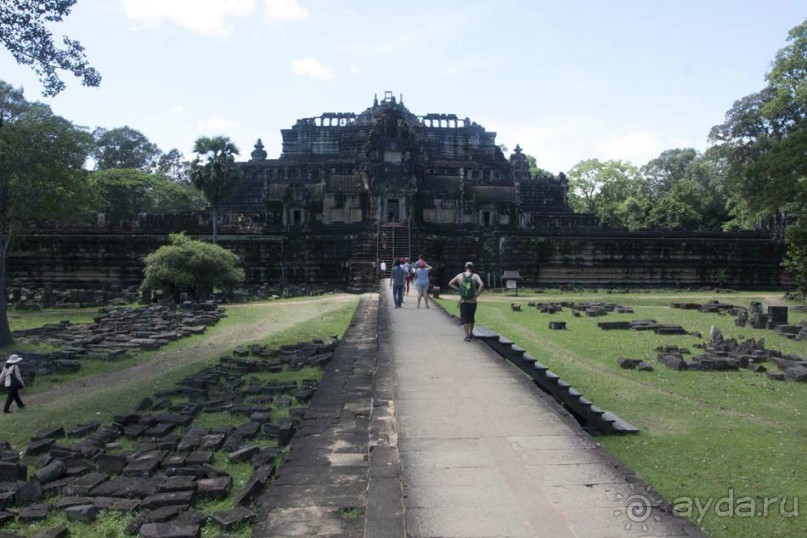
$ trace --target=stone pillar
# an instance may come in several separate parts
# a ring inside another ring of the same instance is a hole
[[[140,304],[148,305],[151,304],[152,297],[152,293],[150,289],[150,288],[145,287],[141,289]]]

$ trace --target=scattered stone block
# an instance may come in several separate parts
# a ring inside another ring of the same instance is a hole
[[[35,480],[30,481],[25,483],[15,491],[13,497],[15,506],[27,506],[43,498],[44,496],[42,488],[39,482]]]
[[[253,477],[239,493],[235,497],[233,501],[234,506],[239,507],[244,507],[252,505],[253,501],[259,496],[266,483]]]
[[[687,369],[687,363],[680,357],[674,355],[664,354],[659,357],[659,360],[669,368],[675,370],[679,371]]]
[[[639,359],[623,358],[618,359],[619,366],[623,369],[636,369],[638,365],[643,361]]]
[[[199,480],[196,484],[198,497],[202,498],[223,499],[227,497],[229,489],[232,484],[232,479],[228,476],[221,476],[223,477],[207,478]]]
[[[31,441],[39,441],[45,439],[60,439],[65,437],[65,430],[63,426],[58,426],[37,431],[31,438]]]
[[[564,321],[550,321],[548,327],[551,330],[565,330],[566,328],[566,322]]]
[[[211,521],[222,527],[225,530],[229,530],[243,523],[254,521],[255,514],[249,509],[241,507],[238,507],[233,509],[217,512],[211,516]]]
[[[100,509],[96,506],[92,504],[82,505],[69,507],[65,511],[65,515],[69,521],[77,521],[85,523],[90,523],[96,520]]]
[[[0,462],[0,482],[14,482],[18,480],[27,481],[27,466],[16,463],[8,462]]]
[[[199,538],[200,534],[200,525],[187,524],[183,524],[172,522],[166,522],[164,523],[148,523],[143,525],[140,529],[140,538]]]
[[[27,456],[36,456],[48,453],[51,447],[55,443],[54,439],[44,439],[32,442],[26,447],[25,454]]]
[[[654,370],[653,365],[645,361],[641,361],[636,367],[637,371],[649,372]]]
[[[31,535],[31,538],[67,538],[69,535],[69,531],[67,527],[63,526],[59,526],[59,527],[44,529],[37,532]]]
[[[44,521],[48,517],[50,509],[50,504],[38,504],[36,505],[32,505],[22,509],[18,515],[18,521],[25,523],[34,523]]]
[[[250,446],[242,448],[229,454],[228,458],[231,463],[239,463],[247,460],[260,451],[260,447],[252,445],[254,446]]]
[[[144,498],[140,506],[144,509],[151,510],[166,506],[184,505],[188,506],[193,503],[194,491],[181,491],[177,492],[160,493]]]
[[[41,485],[58,479],[65,475],[67,468],[63,461],[58,459],[33,473],[32,478],[36,479]]]
[[[768,371],[767,374],[768,378],[772,380],[779,381],[785,381],[785,374],[782,372],[772,372]]]
[[[794,366],[786,369],[784,373],[786,379],[789,379],[794,381],[803,383],[807,383],[807,368],[800,366]]]
[[[101,423],[95,422],[91,422],[93,423],[80,424],[72,430],[67,434],[68,438],[79,438],[84,437],[96,431],[99,427]]]
[[[100,454],[96,460],[99,471],[104,473],[113,474],[121,474],[125,468],[127,463],[125,454]]]

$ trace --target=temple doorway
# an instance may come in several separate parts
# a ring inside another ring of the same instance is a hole
[[[387,222],[400,222],[400,208],[398,199],[387,199]]]

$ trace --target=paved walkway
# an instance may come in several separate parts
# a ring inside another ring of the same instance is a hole
[[[659,499],[645,490],[646,485],[579,428],[576,423],[527,379],[480,341],[464,342],[462,328],[438,307],[415,309],[416,298],[407,296],[402,309],[392,308],[391,292],[384,294],[380,316],[387,316],[394,381],[394,403],[404,500],[404,518],[408,537],[619,537],[652,536],[667,537],[704,536],[695,526],[655,508],[648,514],[644,500],[645,496],[651,504]],[[631,519],[626,510],[630,504],[636,508]]]

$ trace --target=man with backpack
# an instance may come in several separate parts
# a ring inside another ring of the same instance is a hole
[[[474,264],[470,261],[465,264],[465,271],[457,275],[449,282],[449,286],[454,289],[459,291],[460,297],[460,303],[459,303],[461,323],[465,331],[465,336],[464,340],[468,342],[472,340],[475,321],[475,314],[477,306],[477,298],[482,292],[484,285],[481,279],[474,271]]]

